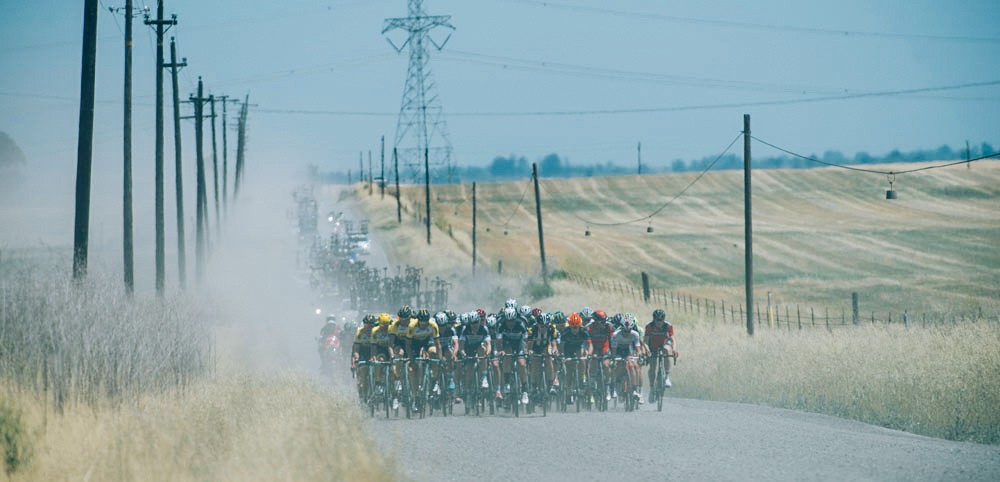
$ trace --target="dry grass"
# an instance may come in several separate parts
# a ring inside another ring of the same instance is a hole
[[[295,376],[253,377],[232,376],[195,383],[182,393],[149,395],[136,403],[119,409],[85,406],[69,407],[61,417],[43,409],[47,405],[29,396],[17,397],[34,451],[30,464],[13,474],[11,481],[89,480],[110,481],[141,480],[155,481],[342,480],[375,481],[395,480],[397,476],[385,467],[390,463],[370,455],[371,443],[355,404]]]
[[[969,169],[959,166],[910,174],[897,178],[898,201],[886,201],[884,177],[830,169],[755,171],[754,176],[754,246],[757,297],[773,291],[776,303],[837,312],[850,306],[850,292],[860,292],[862,312],[892,313],[997,312],[1000,299],[1000,221],[997,211],[1000,189],[1000,161],[981,161]],[[586,220],[610,222],[639,218],[652,212],[694,179],[695,174],[667,174],[571,179],[541,179],[546,254],[550,270],[560,268],[580,275],[638,285],[640,271],[649,273],[654,287],[689,293],[707,299],[740,302],[743,288],[743,188],[741,171],[711,172],[653,219],[654,234],[646,234],[646,222],[613,227],[589,226],[593,236],[585,237]],[[431,275],[468,272],[471,264],[471,187],[467,185],[433,186],[432,220],[442,229],[433,231],[434,249],[414,243],[426,238],[418,218],[423,212],[423,187],[403,186],[403,225],[395,224],[395,199],[370,196],[358,188],[357,198],[382,236],[391,238],[390,250],[404,262],[422,258]],[[501,259],[506,273],[537,277],[539,266],[534,200],[531,191],[518,208],[527,181],[478,184],[477,189],[477,253],[481,267],[493,272]],[[880,166],[898,170],[909,166]]]
[[[968,323],[960,325],[908,330],[900,326],[868,325],[844,330],[758,331],[752,339],[739,327],[703,324],[679,328],[683,357],[674,375],[673,396],[755,403],[828,414],[873,424],[946,439],[1000,444],[1000,325],[993,323]]]
[[[5,478],[18,481],[86,480],[103,481],[148,480],[176,481],[317,480],[396,480],[391,461],[367,456],[373,444],[353,401],[294,374],[263,371],[243,375],[230,368],[240,366],[232,347],[241,343],[222,312],[209,301],[181,293],[161,300],[150,294],[127,300],[116,283],[93,275],[82,285],[72,285],[60,271],[50,272],[32,261],[6,259],[0,271],[0,448],[4,453]],[[217,362],[216,356],[235,358]]]

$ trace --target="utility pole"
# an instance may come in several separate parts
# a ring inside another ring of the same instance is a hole
[[[206,235],[207,199],[203,151],[203,105],[209,100],[203,96],[203,82],[199,76],[197,97],[190,96],[189,100],[194,103],[196,134],[196,243],[196,277],[199,282],[203,280],[206,248]]]
[[[745,191],[744,195],[745,207],[745,269],[747,316],[746,321],[747,333],[752,336],[754,332],[754,321],[753,314],[754,310],[753,287],[752,221],[751,186],[751,143],[750,114],[744,114],[744,179]]]
[[[222,146],[223,168],[222,177],[223,191],[222,198],[224,215],[228,214],[228,155],[227,132],[227,104],[230,102],[239,102],[236,100],[230,100],[228,95],[218,97],[222,104]]]
[[[638,142],[637,147],[637,172],[640,176],[642,173],[641,152],[641,142]]]
[[[364,166],[363,155],[363,151],[359,151],[359,181],[363,184],[365,180],[364,171],[365,173]]]
[[[369,196],[373,196],[373,180],[372,157],[372,153],[370,149],[368,152],[368,170],[369,174],[368,178],[369,182]]]
[[[537,163],[533,163],[532,171],[532,175],[534,182],[534,189],[536,205],[536,214],[539,240],[540,254],[543,284],[547,284],[547,270],[544,246],[544,240],[542,214],[540,202],[539,180],[538,177]]]
[[[78,151],[75,202],[73,276],[74,281],[82,281],[87,273],[89,230],[90,198],[93,140],[96,64],[98,0],[86,0],[84,4],[84,21],[82,45],[81,78],[79,118]]]
[[[425,192],[426,196],[425,200],[426,210],[426,222],[427,244],[431,245],[431,212],[430,203],[431,199],[430,188],[429,157],[429,149],[425,149],[424,157],[425,159]]]
[[[971,170],[971,162],[969,162],[971,158],[970,148],[968,139],[967,141],[966,139],[966,150],[967,170]],[[985,153],[980,154],[984,156]]]
[[[393,148],[393,159],[395,174],[395,194],[397,206],[397,222],[401,225],[401,208],[400,191],[399,178],[398,161],[397,148]]]
[[[238,194],[242,183],[245,159],[246,137],[246,128],[249,103],[249,97],[247,93],[244,99],[241,109],[238,125],[237,152],[237,156],[235,170],[234,188],[233,195],[234,201]]]
[[[163,67],[171,69],[173,113],[175,166],[176,217],[177,221],[178,253],[178,274],[179,286],[183,289],[186,284],[186,250],[183,197],[183,179],[181,137],[178,77],[177,75],[179,68],[186,66],[186,58],[179,62],[177,61],[175,39],[171,38],[170,48],[171,54],[171,62]]]
[[[113,12],[120,10],[124,13],[125,22],[124,33],[124,77],[123,102],[124,106],[123,117],[123,260],[124,282],[127,296],[132,296],[134,292],[134,253],[132,171],[132,56],[133,30],[133,0],[126,0],[124,9],[108,8]]]
[[[383,135],[380,142],[381,148],[381,156],[380,191],[381,199],[384,199],[385,191],[385,183],[386,185],[385,176],[385,136]]]
[[[211,127],[211,141],[212,147],[214,198],[215,204],[216,224],[217,232],[221,232],[220,204],[219,201],[219,179],[216,136],[216,123],[215,96],[209,95]]]
[[[477,259],[477,245],[476,241],[477,221],[477,209],[476,186],[476,182],[472,182],[472,187],[472,273],[474,277],[475,275]]]
[[[164,200],[163,171],[163,66],[164,62],[163,49],[163,36],[167,27],[176,25],[176,15],[172,15],[170,20],[163,20],[163,0],[157,0],[157,20],[150,20],[147,14],[144,21],[145,25],[154,25],[156,30],[156,61],[155,124],[155,265],[156,269],[155,278],[155,283],[157,294],[162,297],[164,293],[165,277],[164,238]]]

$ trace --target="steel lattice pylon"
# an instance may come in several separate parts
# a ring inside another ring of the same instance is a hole
[[[432,169],[444,169],[450,174],[452,149],[447,131],[442,108],[428,64],[431,45],[438,50],[443,49],[455,27],[450,24],[450,16],[427,16],[423,8],[423,0],[408,0],[409,17],[386,19],[382,32],[383,36],[391,31],[400,30],[407,32],[407,39],[399,46],[387,36],[389,42],[397,52],[409,49],[409,63],[407,77],[398,118],[394,146],[397,150],[399,164],[406,167],[410,177],[415,180],[421,179],[424,165],[424,149],[428,150],[429,164]],[[442,42],[437,42],[428,34],[439,26],[447,29],[448,33]]]

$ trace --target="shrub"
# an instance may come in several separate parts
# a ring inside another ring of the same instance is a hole
[[[9,475],[13,473],[27,462],[30,451],[20,412],[9,405],[6,400],[0,400],[0,448],[3,452],[5,473]]]

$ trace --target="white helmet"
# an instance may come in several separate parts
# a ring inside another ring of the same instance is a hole
[[[503,316],[504,320],[510,320],[515,319],[517,315],[517,311],[512,307],[508,307],[503,310]]]
[[[492,328],[496,325],[497,321],[496,316],[491,314],[489,315],[488,315],[486,319],[488,326]]]
[[[504,307],[507,308],[516,308],[517,306],[517,302],[515,299],[511,298],[506,301]]]
[[[448,322],[448,318],[446,313],[442,312],[438,312],[435,316],[436,323],[440,326],[444,325]]]
[[[530,306],[526,305],[522,305],[518,310],[518,313],[522,316],[526,318],[530,315],[532,310]]]

